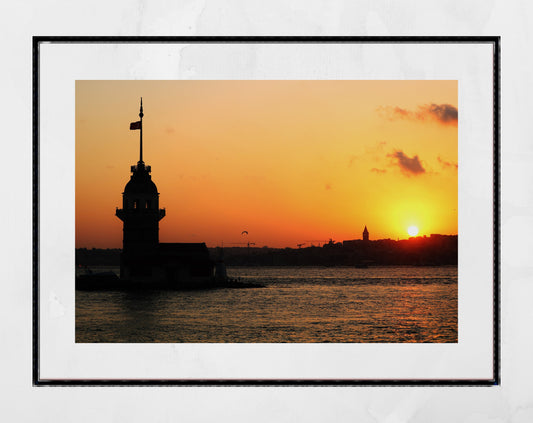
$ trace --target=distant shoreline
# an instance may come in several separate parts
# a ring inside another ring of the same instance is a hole
[[[325,267],[338,266],[345,267],[408,266],[431,266],[458,265],[458,237],[454,235],[434,235],[430,237],[418,237],[400,241],[388,240],[365,241],[355,240],[338,243],[331,242],[319,247],[312,246],[304,248],[230,247],[223,249],[223,260],[227,266],[240,267],[311,266]],[[120,259],[121,249],[94,249],[78,248],[76,252],[76,266],[94,266],[103,265],[120,266]],[[210,256],[214,260],[220,259],[221,250],[216,248],[209,248]]]

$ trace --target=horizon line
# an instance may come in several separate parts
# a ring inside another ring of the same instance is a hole
[[[290,248],[293,249],[301,249],[326,245],[331,241],[327,240],[325,241],[316,241],[317,244],[310,243],[309,245],[303,246],[299,248],[296,243],[296,247],[289,246],[273,247],[266,245],[259,246],[250,244],[249,248],[246,243],[240,243],[222,242],[222,245],[209,246],[206,248],[244,248],[259,249],[263,248],[282,249]],[[429,235],[424,235],[410,236],[406,238],[388,238],[370,239],[366,241],[360,238],[356,239],[348,239],[340,241],[332,240],[335,245],[348,241],[375,242],[380,241],[392,241],[396,242],[413,240],[418,239],[429,239],[433,236],[454,236],[458,237],[458,234],[431,234]],[[75,249],[122,249],[122,247],[98,247],[90,246],[92,247],[82,246],[80,247],[76,246]],[[211,244],[204,241],[198,242],[172,242],[170,243],[185,244],[206,244]],[[168,242],[159,242],[159,244],[168,244]],[[231,245],[233,244],[242,244],[240,245]]]

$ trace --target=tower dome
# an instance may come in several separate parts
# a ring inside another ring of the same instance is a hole
[[[124,189],[123,196],[123,210],[157,210],[159,205],[159,195],[157,188],[150,175],[151,170],[151,166],[145,166],[144,163],[139,161],[136,166],[131,166],[131,170],[132,174]]]
[[[151,179],[151,167],[139,162],[136,166],[132,166],[131,169],[132,174],[129,180],[124,189],[124,195],[146,194],[147,195],[158,195],[157,188],[155,184]]]

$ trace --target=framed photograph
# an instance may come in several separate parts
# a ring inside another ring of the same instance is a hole
[[[499,37],[35,37],[33,41],[34,137],[34,340],[33,383],[44,385],[498,385],[499,379]]]

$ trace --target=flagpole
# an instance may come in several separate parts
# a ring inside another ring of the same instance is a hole
[[[142,142],[142,131],[143,131],[142,127],[143,109],[142,102],[142,98],[141,96],[140,111],[139,115],[140,119],[140,163],[144,162],[143,161],[143,157],[142,154],[143,153]]]

